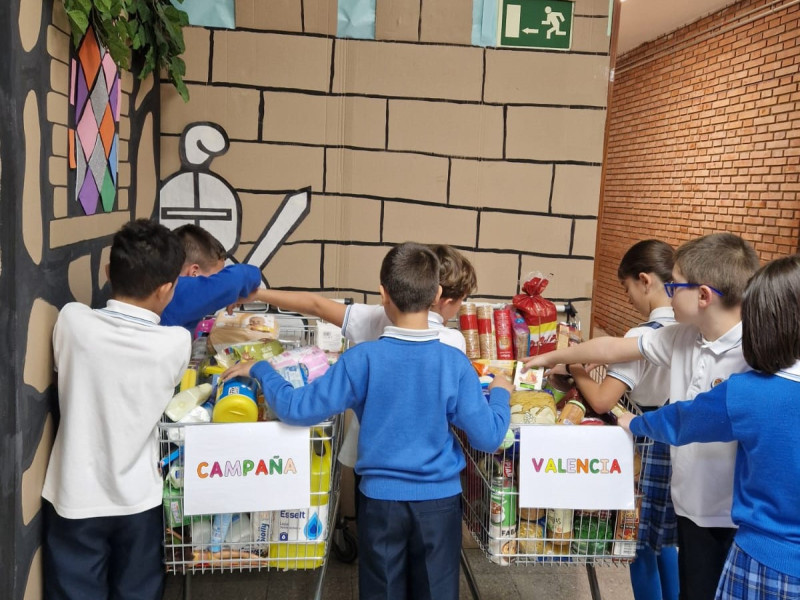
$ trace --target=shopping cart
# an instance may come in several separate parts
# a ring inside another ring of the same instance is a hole
[[[463,434],[459,432],[459,439],[468,464],[462,474],[463,518],[465,524],[478,546],[493,563],[511,568],[533,565],[568,566],[585,566],[593,600],[601,599],[595,566],[627,566],[635,557],[638,526],[638,511],[523,508],[519,506],[518,444],[497,453],[484,453],[471,447]],[[634,472],[635,499],[637,507],[642,499],[638,481],[653,441],[637,439],[635,443],[636,460],[641,467]],[[476,600],[480,598],[477,584],[466,557],[462,552],[462,564],[471,593]],[[623,398],[623,404],[634,413],[638,410]],[[596,375],[602,379],[602,370]]]
[[[191,598],[191,576],[196,573],[226,573],[247,571],[300,570],[315,571],[316,581],[314,599],[321,598],[324,579],[331,550],[352,560],[356,557],[352,535],[342,530],[344,519],[337,518],[340,493],[340,468],[337,458],[342,439],[343,415],[338,415],[309,429],[311,484],[309,507],[288,507],[281,511],[244,512],[209,515],[185,515],[181,467],[186,428],[220,426],[206,423],[182,424],[164,421],[160,425],[160,452],[165,479],[163,499],[165,523],[164,532],[165,569],[169,573],[184,576],[184,599]],[[279,340],[285,349],[316,343],[317,320],[297,317],[281,318]],[[224,538],[220,538],[220,531],[225,531]]]

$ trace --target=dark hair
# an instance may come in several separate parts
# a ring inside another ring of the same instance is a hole
[[[620,281],[630,278],[638,279],[640,273],[654,274],[663,282],[668,282],[672,280],[672,271],[674,264],[674,250],[668,243],[655,239],[649,239],[638,242],[629,248],[621,260],[618,269],[618,277]]]
[[[460,300],[473,294],[477,288],[477,279],[474,267],[466,257],[454,248],[447,245],[429,245],[429,247],[436,255],[439,261],[439,283],[442,287],[442,298]]]
[[[743,295],[742,306],[742,347],[745,360],[754,369],[770,374],[790,366],[800,359],[800,256],[795,255],[777,259],[765,265],[751,278]]]
[[[677,249],[674,262],[689,283],[705,284],[714,287],[722,293],[721,302],[727,309],[740,305],[745,288],[751,276],[758,270],[760,263],[758,256],[752,246],[742,238],[731,233],[717,233],[704,236],[685,243]]]
[[[165,226],[146,219],[139,219],[123,226],[114,236],[110,254],[109,277],[113,296],[118,297],[127,297],[137,299],[145,299],[165,283],[172,283],[177,279],[184,262],[185,254],[181,243],[177,236]]]
[[[439,262],[433,251],[427,246],[412,242],[406,242],[392,248],[387,254],[383,260],[380,271],[380,282],[393,302],[401,312],[406,313],[418,312],[427,309],[433,304],[439,288]]]
[[[220,260],[224,260],[227,255],[225,248],[210,232],[194,224],[185,224],[174,230],[182,243],[186,254],[185,264],[198,264],[203,271],[208,271],[217,265]]]

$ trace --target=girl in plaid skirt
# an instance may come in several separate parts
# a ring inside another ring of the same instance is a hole
[[[642,495],[636,557],[630,568],[632,587],[636,600],[677,600],[679,590],[676,519],[670,493],[671,463],[669,445],[649,440],[639,446],[645,448],[639,491]],[[618,277],[632,305],[648,321],[626,332],[626,337],[639,337],[649,330],[675,324],[670,301],[663,284],[671,280],[674,260],[674,249],[663,241],[645,240],[633,245],[622,258],[618,270]],[[629,400],[643,411],[653,410],[663,405],[669,397],[669,369],[655,366],[643,360],[613,365],[602,382],[596,383],[581,365],[568,365],[568,369],[583,397],[598,414],[607,413],[616,405],[622,395],[627,393]]]
[[[681,445],[699,442],[738,442],[734,476],[732,519],[738,528],[716,591],[716,599],[759,600],[800,599],[800,510],[796,507],[800,493],[800,446],[796,441],[800,418],[800,254],[778,259],[762,267],[750,280],[742,301],[742,345],[744,358],[754,371],[737,374],[691,401],[676,403],[638,417],[623,415],[618,422],[636,435],[644,435],[671,445]]]

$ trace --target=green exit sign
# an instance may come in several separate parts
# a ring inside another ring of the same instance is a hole
[[[499,46],[569,50],[571,46],[574,2],[566,0],[501,0],[499,4],[498,33]]]

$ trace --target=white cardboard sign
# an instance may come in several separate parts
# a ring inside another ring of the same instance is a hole
[[[620,427],[606,426],[526,425],[520,429],[519,503],[521,507],[598,510],[603,509],[634,509],[633,453],[633,438]]]
[[[262,423],[220,424],[204,426],[189,426],[185,428],[184,471],[184,515],[190,515],[279,510],[287,507],[308,506],[310,499],[310,430],[306,427],[295,427],[276,422]]]

